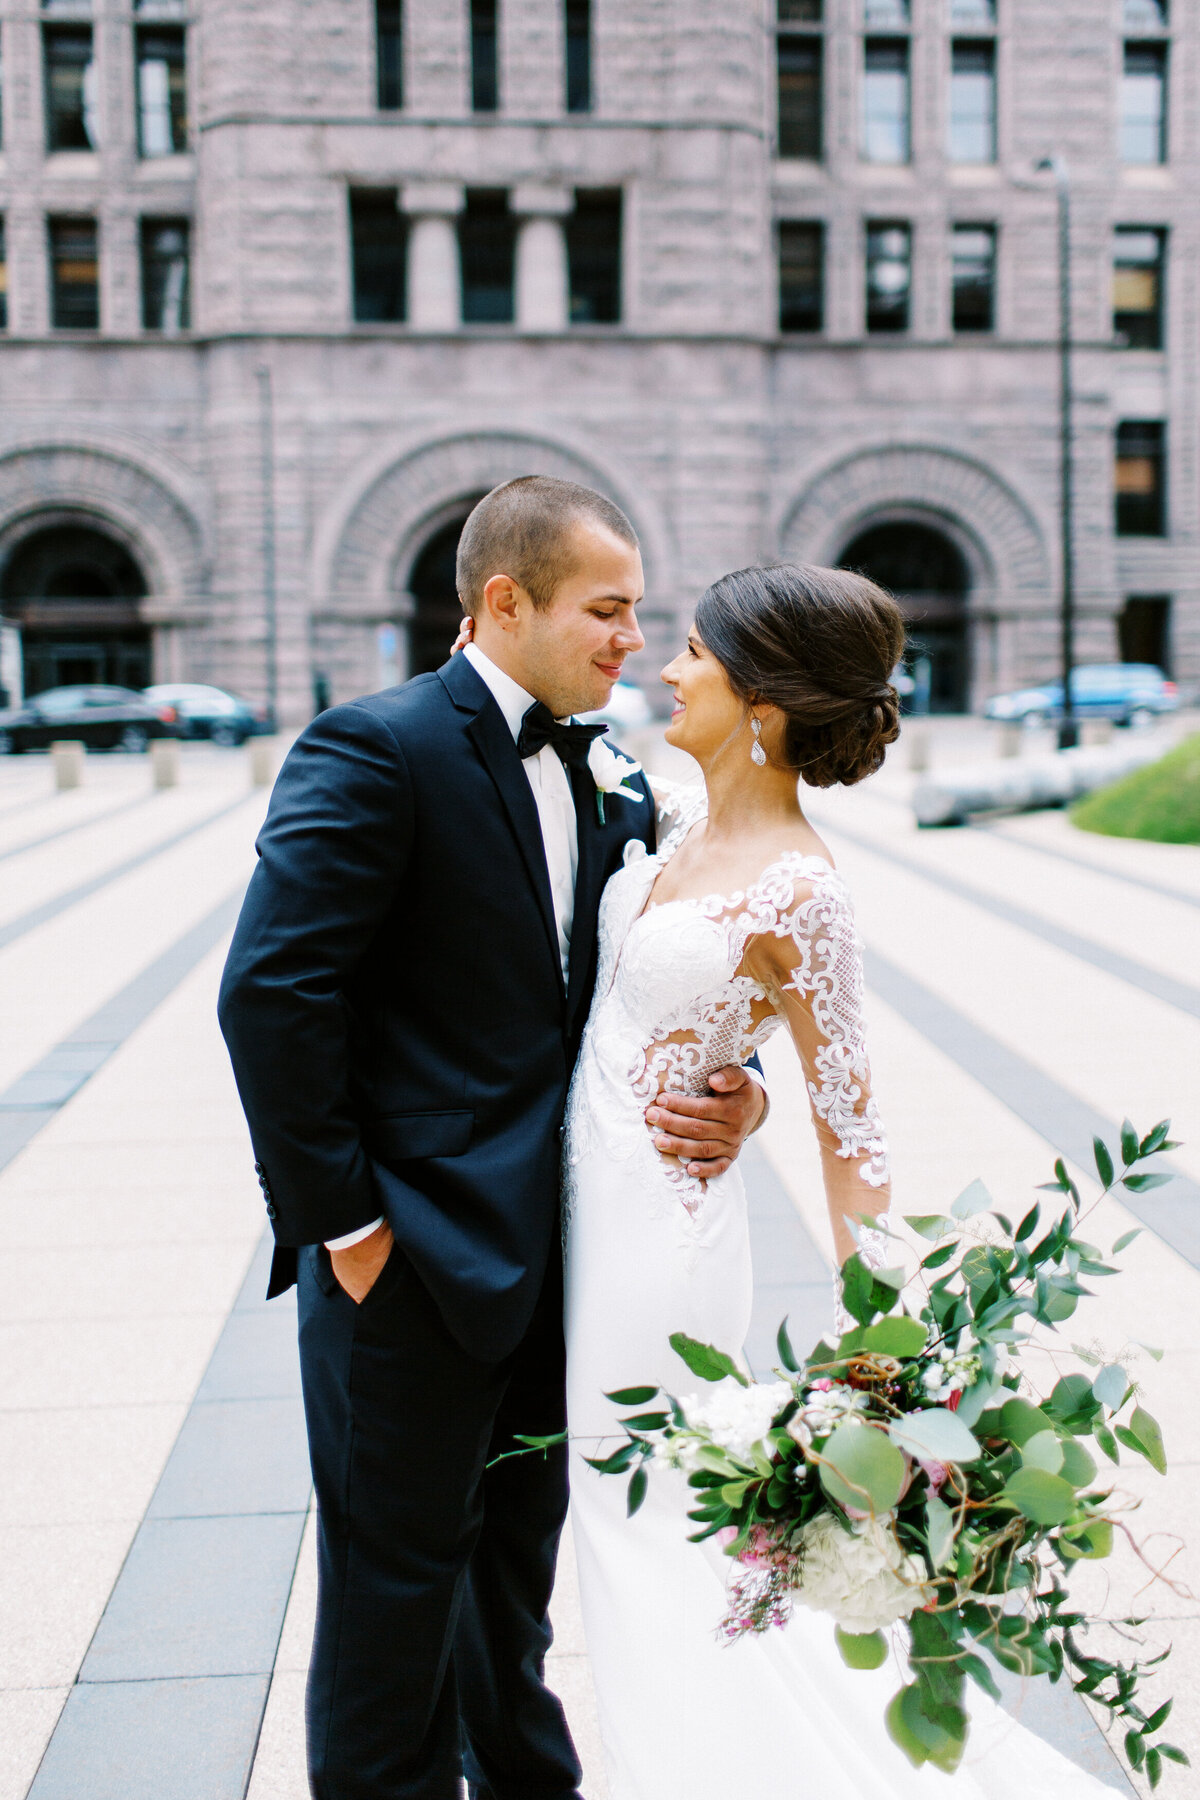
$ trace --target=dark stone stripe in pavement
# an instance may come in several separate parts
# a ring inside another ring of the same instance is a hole
[[[296,1347],[294,1298],[263,1302],[271,1249],[270,1233],[264,1235],[114,1589],[31,1788],[28,1800],[242,1800],[249,1780],[309,1503],[310,1487]]]
[[[154,859],[245,805],[251,795],[242,795],[236,800],[220,808],[169,837],[158,841],[117,865],[55,896],[0,926],[0,949]]]
[[[0,863],[32,851],[94,825],[107,822],[119,815],[151,803],[156,796],[151,792],[102,811],[11,847],[0,852]]]
[[[0,1171],[7,1165],[221,939],[234,925],[245,889],[240,885],[33,1066],[0,1094]]]
[[[752,1369],[763,1380],[778,1363],[776,1336],[780,1322],[787,1316],[789,1335],[800,1358],[831,1328],[833,1304],[831,1270],[761,1148],[751,1140],[739,1158],[748,1192],[751,1243],[755,1269],[754,1310],[745,1350]],[[1128,1795],[1134,1791],[1087,1707],[1064,1683],[1054,1686],[1043,1680],[1023,1682],[991,1665],[1000,1685],[1005,1709],[1041,1738],[1113,1790]]]
[[[919,1032],[986,1088],[1053,1147],[1083,1169],[1094,1169],[1092,1139],[1098,1135],[1113,1147],[1119,1143],[1119,1126],[1032,1063],[1021,1057],[923,984],[873,949],[866,949],[866,978],[870,988]],[[1141,1196],[1120,1188],[1120,1203],[1194,1266],[1200,1267],[1200,1184],[1174,1167],[1168,1159],[1159,1159],[1155,1166],[1175,1177],[1170,1183]],[[1140,1121],[1143,1132],[1157,1121]]]
[[[908,872],[1006,922],[1023,929],[1084,962],[1118,978],[1177,1009],[1200,1019],[1200,989],[1175,976],[1169,976],[1071,931],[1020,906],[897,851],[875,839],[846,829],[841,823],[828,824],[829,834],[842,837],[857,847]]]

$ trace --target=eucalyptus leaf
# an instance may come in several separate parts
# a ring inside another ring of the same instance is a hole
[[[929,1760],[928,1752],[923,1742],[910,1728],[904,1715],[904,1699],[909,1689],[903,1688],[894,1695],[885,1712],[885,1725],[889,1735],[914,1768],[919,1768]]]
[[[715,1382],[732,1376],[743,1388],[749,1385],[747,1378],[728,1355],[712,1346],[700,1342],[681,1332],[671,1334],[670,1341],[671,1347],[692,1372],[705,1381]]]
[[[1142,1235],[1144,1227],[1136,1227],[1122,1234],[1113,1244],[1111,1254],[1115,1256],[1129,1246],[1138,1236]]]
[[[928,1331],[925,1323],[901,1314],[864,1328],[858,1334],[860,1341],[859,1348],[899,1358],[917,1357],[924,1349],[928,1338]]]
[[[1115,1438],[1107,1426],[1097,1423],[1094,1427],[1093,1435],[1098,1445],[1107,1458],[1115,1464],[1119,1464],[1119,1452]]]
[[[1045,1413],[1022,1397],[1014,1396],[1000,1408],[999,1427],[1001,1434],[1019,1447],[1023,1445],[1036,1434],[1047,1430],[1049,1422]]]
[[[974,1435],[955,1413],[946,1408],[933,1408],[906,1414],[889,1422],[888,1430],[893,1442],[916,1456],[943,1462],[963,1464],[973,1462],[979,1457],[980,1447]]]
[[[1021,1449],[1022,1467],[1035,1468],[1056,1475],[1062,1470],[1063,1452],[1061,1441],[1053,1430],[1048,1429],[1029,1438]]]
[[[921,1268],[928,1270],[940,1268],[953,1257],[958,1248],[958,1240],[953,1240],[938,1247],[922,1259]]]
[[[1111,1411],[1115,1411],[1123,1404],[1129,1385],[1128,1375],[1122,1365],[1110,1363],[1104,1366],[1092,1382],[1092,1391],[1096,1399]]]
[[[1140,1141],[1137,1133],[1130,1120],[1126,1118],[1122,1123],[1121,1132],[1121,1152],[1126,1165],[1132,1164],[1138,1159],[1140,1152]]]
[[[1062,1461],[1059,1473],[1077,1489],[1090,1487],[1096,1478],[1096,1464],[1077,1437],[1072,1437],[1061,1441]]]
[[[1147,1459],[1159,1473],[1165,1475],[1167,1471],[1167,1460],[1161,1430],[1156,1420],[1141,1406],[1135,1408],[1129,1423],[1130,1427]]]
[[[903,1456],[886,1434],[867,1425],[847,1420],[838,1426],[823,1446],[820,1474],[821,1487],[840,1505],[877,1514],[889,1511],[899,1498],[906,1474]]]
[[[950,1507],[937,1495],[931,1495],[926,1502],[925,1512],[926,1541],[931,1563],[936,1572],[953,1556],[955,1546],[954,1515]]]
[[[610,1392],[605,1397],[619,1406],[642,1405],[654,1399],[660,1391],[657,1387],[644,1386],[623,1389]]]
[[[792,1372],[799,1372],[799,1365],[792,1346],[787,1328],[787,1318],[781,1322],[777,1335],[777,1349],[783,1367]]]
[[[936,1215],[905,1215],[905,1221],[917,1235],[935,1242],[955,1230],[955,1221],[942,1214]]]
[[[984,1412],[998,1394],[1004,1391],[1001,1382],[995,1379],[982,1379],[963,1392],[956,1415],[964,1425],[973,1430]]]
[[[1076,1508],[1077,1500],[1074,1488],[1062,1477],[1037,1468],[1022,1468],[1015,1471],[1005,1485],[999,1498],[1010,1503],[1022,1514],[1036,1524],[1048,1527],[1062,1524]]]
[[[1100,1137],[1096,1136],[1093,1140],[1094,1155],[1098,1174],[1103,1187],[1107,1188],[1112,1185],[1115,1172],[1112,1157],[1105,1143]]]
[[[1174,1179],[1173,1175],[1164,1172],[1150,1171],[1130,1174],[1124,1177],[1123,1184],[1126,1188],[1134,1192],[1144,1192],[1167,1184]]]
[[[1069,1556],[1080,1559],[1097,1560],[1107,1557],[1111,1552],[1114,1539],[1114,1531],[1111,1519],[1097,1518],[1088,1522],[1085,1527],[1065,1533],[1059,1538],[1059,1546]]]
[[[966,1187],[953,1203],[950,1211],[956,1220],[965,1220],[994,1206],[993,1198],[983,1182],[977,1178]]]

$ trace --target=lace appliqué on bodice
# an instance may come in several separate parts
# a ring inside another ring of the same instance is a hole
[[[571,1093],[566,1130],[566,1204],[571,1200],[571,1167],[593,1148],[598,1132],[611,1159],[643,1170],[650,1200],[673,1195],[693,1222],[700,1220],[707,1185],[655,1150],[643,1113],[660,1089],[706,1094],[710,1075],[727,1064],[741,1064],[785,1022],[797,1045],[823,1150],[856,1166],[859,1178],[875,1189],[888,1182],[886,1144],[871,1089],[862,1023],[861,956],[845,885],[826,860],[792,851],[768,867],[752,886],[735,894],[647,905],[656,878],[706,808],[703,789],[674,790],[660,807],[660,848],[652,857],[637,842],[628,845],[626,866],[612,878],[602,900],[599,927],[600,950],[596,995]]]

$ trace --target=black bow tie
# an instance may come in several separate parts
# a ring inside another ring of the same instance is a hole
[[[582,769],[586,767],[589,751],[594,740],[606,732],[608,728],[606,724],[560,724],[542,702],[536,702],[523,716],[517,741],[517,751],[522,760],[537,754],[547,744],[552,746],[564,764]]]

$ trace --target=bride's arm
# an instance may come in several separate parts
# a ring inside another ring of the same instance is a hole
[[[819,1146],[825,1189],[839,1266],[858,1246],[850,1228],[863,1216],[886,1213],[890,1197],[887,1144],[873,1094],[863,1026],[861,953],[850,912],[839,887],[836,895],[800,882],[792,906],[776,930],[756,938],[746,957],[746,969],[766,990],[777,1013],[784,1020],[801,1061]]]

